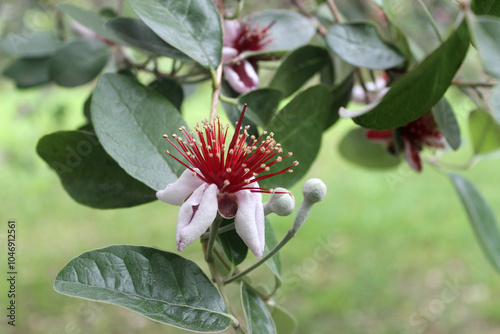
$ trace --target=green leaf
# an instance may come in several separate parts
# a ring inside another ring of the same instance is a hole
[[[500,79],[500,18],[496,17],[476,17],[470,16],[468,21],[472,38],[479,53],[486,73]]]
[[[181,107],[184,97],[184,92],[181,86],[176,81],[166,78],[160,78],[148,84],[148,87],[153,89],[164,97],[168,100],[180,111]]]
[[[497,151],[500,147],[500,126],[488,112],[480,110],[474,110],[469,117],[469,124],[472,144],[476,155],[482,155]]]
[[[264,256],[268,254],[277,244],[275,233],[270,221],[266,217],[265,222],[265,243]],[[275,276],[279,281],[281,286],[282,281],[281,274],[281,261],[280,254],[278,251],[277,253],[270,258],[270,259],[265,262],[268,267]]]
[[[475,186],[462,176],[455,174],[450,174],[450,177],[456,189],[467,212],[471,224],[474,230],[476,237],[488,259],[496,270],[500,272],[500,237],[496,218],[492,209]]]
[[[129,207],[149,202],[156,200],[155,191],[128,175],[104,150],[94,134],[81,131],[61,131],[42,137],[37,146],[37,152],[58,175],[65,189],[74,200],[84,205],[96,208],[103,209]]]
[[[492,94],[490,102],[490,107],[492,111],[492,113],[497,123],[500,124],[500,85],[496,85],[494,89],[492,90]]]
[[[339,152],[345,159],[357,165],[371,169],[383,169],[397,167],[401,161],[396,157],[388,152],[386,145],[368,140],[366,137],[366,130],[361,128],[355,128],[357,129],[350,130],[344,137],[339,144]]]
[[[276,334],[276,328],[270,313],[264,302],[255,292],[248,288],[246,284],[242,281],[241,286],[241,297],[247,328],[247,334]]]
[[[431,109],[442,97],[448,88],[464,57],[469,45],[469,37],[465,21],[441,46],[429,55],[426,59],[410,72],[395,82],[384,97],[372,104],[360,110],[351,110],[345,109],[340,112],[342,117],[353,118],[356,123],[366,128],[377,130],[394,129],[417,119]]]
[[[238,102],[242,105],[247,104],[247,110],[244,116],[257,125],[264,127],[269,124],[276,111],[283,96],[281,91],[271,88],[263,88],[254,90],[242,95],[238,98]]]
[[[128,0],[131,7],[142,20],[148,26],[161,38],[165,41],[205,67],[209,67],[215,69],[221,61],[222,51],[222,28],[218,11],[212,0],[183,1],[153,0],[148,1],[136,0]]]
[[[314,160],[319,150],[322,133],[330,112],[330,91],[326,86],[318,85],[309,88],[295,96],[284,108],[280,110],[272,120],[267,128],[268,132],[274,132],[276,141],[281,144],[285,152],[293,152],[293,156],[285,159],[279,164],[275,166],[274,171],[278,171],[281,168],[291,165],[294,160],[299,161],[299,165],[293,168],[294,172],[281,174],[268,179],[263,180],[259,183],[265,188],[274,188],[278,186],[286,188],[290,188],[293,184],[304,176]]]
[[[473,0],[471,4],[471,8],[476,15],[485,15],[500,16],[500,3],[496,0]]]
[[[326,49],[319,47],[310,45],[306,45],[290,53],[283,61],[276,72],[269,85],[269,87],[279,89],[284,92],[284,97],[288,97],[296,91],[314,75],[327,65],[330,61],[330,57],[328,52]]]
[[[49,71],[49,58],[43,58],[29,59],[21,58],[13,61],[3,70],[3,75],[12,79],[18,88],[29,88],[50,82]]]
[[[106,23],[106,26],[118,37],[125,42],[130,45],[151,53],[161,55],[172,58],[187,61],[193,60],[192,59],[166,42],[157,35],[145,24],[141,20],[132,18],[116,18]]]
[[[298,325],[296,318],[285,309],[278,305],[273,305],[275,306],[270,307],[270,311],[277,330],[277,334],[292,334],[296,332]]]
[[[227,312],[223,299],[211,281],[196,264],[175,254],[153,248],[124,245],[116,245],[87,252],[70,261],[57,275],[54,285],[56,291],[65,295],[117,305],[138,313],[152,320],[187,330],[199,332],[221,332],[230,326],[231,319]]]
[[[247,255],[248,251],[248,247],[238,234],[237,234],[235,229],[222,233],[218,237],[220,242],[227,257],[235,267],[244,261]],[[234,219],[230,219],[228,220],[224,220],[221,227],[234,223]]]
[[[259,27],[264,28],[271,25],[269,31],[270,43],[265,46],[265,50],[253,52],[245,52],[240,56],[245,57],[253,55],[266,54],[283,54],[290,50],[296,49],[304,45],[308,44],[316,32],[316,28],[309,19],[295,12],[286,10],[268,10],[261,12],[255,13],[248,16],[243,19],[244,22],[248,22],[251,26],[256,25]]]
[[[50,31],[36,31],[29,34],[9,34],[0,41],[0,49],[7,55],[28,58],[39,58],[48,57],[56,51],[60,44],[59,40],[56,39]]]
[[[92,122],[100,142],[111,157],[130,175],[156,190],[164,189],[166,185],[175,181],[186,168],[166,154],[164,150],[176,151],[161,135],[166,134],[170,135],[178,132],[178,127],[187,126],[177,110],[170,102],[154,91],[143,86],[132,78],[118,74],[105,74],[100,77],[93,95],[91,109]]]
[[[344,61],[355,66],[375,70],[382,70],[394,67],[402,63],[405,59],[398,50],[394,47],[384,42],[380,37],[376,29],[372,24],[364,23],[347,23],[343,24],[335,24],[329,28],[326,37],[327,44],[332,51]]]
[[[444,96],[434,107],[432,111],[435,120],[437,124],[443,135],[452,149],[456,150],[460,147],[461,141],[460,129],[454,113],[450,105]]]
[[[105,26],[107,18],[95,13],[70,4],[60,4],[59,6],[60,10],[68,15],[78,22],[91,30],[100,36],[110,41],[116,42],[120,43],[121,41],[114,36]]]
[[[57,84],[66,87],[73,87],[81,85],[91,81],[100,73],[106,64],[109,56],[109,49],[106,44],[96,40],[83,39],[81,40],[74,40],[66,44],[51,57],[49,65],[49,75]]]

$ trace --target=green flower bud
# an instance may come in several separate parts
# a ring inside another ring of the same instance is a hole
[[[294,210],[295,206],[295,200],[292,194],[287,189],[277,187],[271,195],[268,202],[264,203],[264,208],[265,216],[272,212],[280,216],[287,216],[291,214]]]

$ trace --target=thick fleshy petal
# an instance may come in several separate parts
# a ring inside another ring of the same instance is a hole
[[[262,257],[265,245],[265,227],[264,212],[262,202],[262,197],[261,193],[253,193],[248,190],[242,190],[235,193],[238,198],[238,210],[235,217],[235,229],[238,234],[254,254],[257,257]]]
[[[216,185],[204,183],[196,189],[189,198],[180,208],[177,220],[177,228],[176,235],[177,247],[180,252],[183,249],[192,242],[199,238],[211,225],[216,217],[218,205],[217,198],[218,189]]]
[[[238,55],[238,51],[234,48],[230,47],[223,47],[222,52],[222,62],[224,63],[229,61]]]
[[[224,68],[224,73],[225,77],[230,85],[236,92],[241,93],[246,93],[250,91],[254,90],[258,88],[259,80],[258,76],[253,66],[248,61],[244,60],[238,64],[226,66]]]
[[[187,197],[194,191],[204,183],[201,179],[196,176],[193,176],[193,172],[188,169],[186,169],[183,173],[178,180],[173,183],[168,185],[165,189],[157,192],[156,195],[158,199],[165,202],[170,204],[179,206],[183,204]],[[199,173],[199,170],[196,171]]]
[[[236,39],[240,33],[241,27],[240,23],[236,20],[225,20],[224,23],[224,28],[223,45],[226,46],[233,46],[235,43]]]

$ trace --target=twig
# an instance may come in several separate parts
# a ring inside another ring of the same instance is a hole
[[[435,32],[441,43],[445,42],[444,41],[444,39],[440,32],[438,27],[432,16],[427,7],[423,1],[424,0],[417,0],[423,9],[425,14],[429,20]]]
[[[337,23],[342,23],[342,18],[338,9],[334,1],[335,0],[328,0],[326,1],[331,11],[334,18]]]
[[[318,32],[322,35],[326,35],[327,31],[327,28],[320,23],[317,18],[310,13],[305,6],[302,1],[303,0],[292,0],[292,2],[299,10],[301,12],[310,19],[317,28]]]
[[[453,80],[452,82],[452,86],[453,85],[464,87],[493,87],[499,83],[497,82],[466,82],[459,80]]]

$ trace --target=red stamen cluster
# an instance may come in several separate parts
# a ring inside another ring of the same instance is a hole
[[[436,147],[443,148],[444,146],[441,140],[442,138],[442,134],[437,125],[432,114],[428,113],[416,120],[406,125],[401,128],[401,135],[403,139],[409,142],[414,145],[420,150],[422,149],[424,145],[432,147]]]
[[[260,51],[267,45],[271,42],[269,34],[269,30],[273,24],[273,22],[264,28],[256,26],[251,27],[248,22],[243,22],[239,34],[235,40],[233,46],[240,53],[247,51]]]
[[[297,161],[280,171],[263,175],[259,174],[269,171],[271,166],[285,158],[291,156],[291,152],[283,156],[279,156],[283,151],[280,144],[273,139],[273,133],[264,132],[258,139],[247,133],[248,126],[242,130],[241,125],[246,107],[245,105],[228,148],[226,148],[225,143],[229,125],[222,125],[219,118],[203,122],[202,128],[197,124],[195,128],[199,142],[194,137],[192,132],[187,132],[185,127],[179,128],[186,140],[175,135],[171,136],[177,141],[178,146],[165,135],[164,136],[180,153],[187,160],[187,164],[167,151],[165,152],[190,170],[203,181],[210,184],[216,184],[220,193],[234,193],[243,189],[247,189],[253,192],[271,193],[273,190],[252,186],[251,184],[276,175],[288,172],[292,172],[291,167],[298,165]],[[195,172],[195,168],[199,169],[200,173]]]

